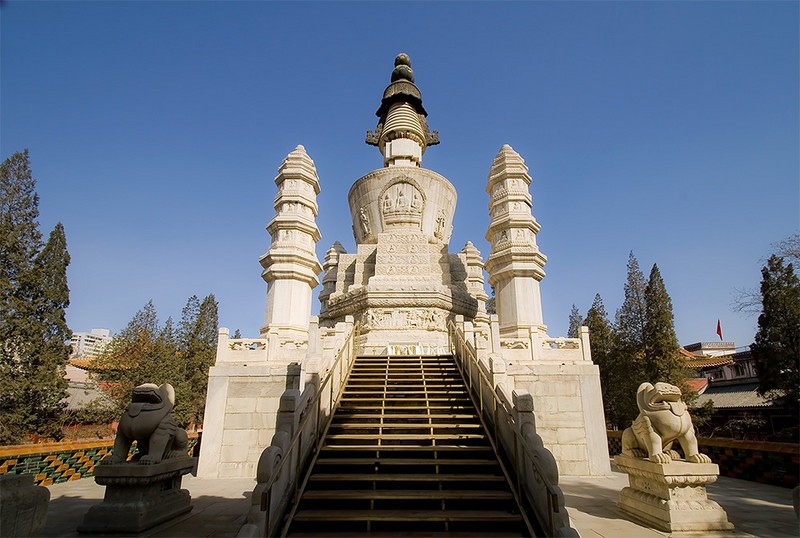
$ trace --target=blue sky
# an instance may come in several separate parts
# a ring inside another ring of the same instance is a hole
[[[549,259],[542,287],[544,316],[551,335],[564,335],[572,303],[585,312],[599,292],[611,317],[621,303],[628,253],[633,250],[646,274],[656,262],[671,294],[679,342],[714,341],[717,318],[721,320],[725,338],[743,346],[753,341],[757,319],[731,310],[736,290],[759,286],[760,268],[774,243],[800,230],[799,2],[390,2],[383,3],[171,2],[7,2],[0,7],[0,149],[3,158],[28,147],[40,195],[40,221],[45,234],[59,221],[64,223],[71,255],[69,325],[75,332],[103,326],[117,332],[152,297],[162,318],[177,317],[188,296],[214,293],[220,303],[220,324],[255,337],[263,320],[266,288],[257,259],[270,245],[264,227],[273,215],[274,175],[284,156],[301,143],[315,161],[321,181],[318,257],[336,240],[355,249],[345,196],[353,180],[382,165],[378,150],[363,143],[398,52],[409,53],[432,128],[439,131],[442,144],[428,149],[422,165],[447,176],[460,192],[450,250],[458,252],[469,239],[488,257],[486,177],[494,155],[507,142],[525,158],[532,176],[533,212],[542,227],[537,243]]]

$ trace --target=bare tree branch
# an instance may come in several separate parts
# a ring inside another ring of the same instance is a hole
[[[761,312],[762,304],[760,292],[756,289],[742,289],[736,288],[734,291],[734,299],[730,306],[731,306],[732,310],[739,313],[756,315]]]
[[[796,233],[772,245],[775,250],[775,254],[787,259],[788,262],[795,263],[800,262],[800,233]]]

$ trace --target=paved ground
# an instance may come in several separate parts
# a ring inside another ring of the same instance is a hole
[[[200,479],[188,476],[183,479],[183,487],[191,492],[194,509],[190,513],[147,531],[139,536],[156,537],[230,537],[235,536],[249,506],[249,496],[255,484],[253,479]],[[718,481],[708,487],[709,496],[725,509],[737,531],[722,536],[735,537],[783,538],[800,536],[800,527],[791,505],[791,490],[728,478],[720,477]],[[610,478],[562,478],[561,483],[573,525],[584,538],[660,538],[668,535],[640,526],[626,519],[616,508],[617,493],[627,484],[627,476],[615,471]],[[50,486],[51,497],[44,537],[73,537],[80,536],[75,530],[90,507],[102,500],[104,489],[91,478]],[[706,538],[714,535],[704,533],[697,535]]]
[[[150,529],[138,535],[146,537],[234,537],[244,521],[244,517],[249,507],[249,497],[255,485],[254,479],[201,479],[188,475],[183,477],[182,488],[190,491],[193,508],[189,513]],[[102,501],[105,488],[96,484],[93,479],[84,479],[50,486],[51,498],[48,511],[48,518],[42,537],[66,537],[89,536],[77,533],[76,529],[91,506]]]
[[[793,510],[790,489],[723,477],[719,477],[717,481],[707,487],[708,497],[720,504],[727,513],[729,521],[735,525],[735,532],[721,533],[721,536],[735,537],[784,538],[800,536],[800,523]],[[628,485],[627,475],[618,471],[612,461],[613,475],[608,478],[561,478],[561,486],[565,495],[565,500],[573,525],[584,538],[614,538],[618,537],[645,538],[655,538],[668,536],[668,534],[639,526],[626,518],[616,507],[619,490]],[[704,537],[716,536],[709,533],[702,533],[697,535]]]

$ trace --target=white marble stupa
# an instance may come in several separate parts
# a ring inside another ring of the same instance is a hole
[[[458,254],[449,254],[448,248],[457,196],[455,187],[443,176],[421,166],[422,156],[429,145],[438,144],[438,134],[428,130],[420,92],[415,83],[408,56],[402,54],[397,57],[390,84],[386,89],[377,115],[379,119],[377,129],[367,133],[367,143],[378,147],[383,155],[383,167],[369,173],[355,181],[349,191],[348,200],[357,248],[356,253],[348,254],[337,242],[326,255],[319,317],[321,326],[332,326],[351,314],[361,325],[361,346],[365,353],[378,353],[390,346],[404,346],[412,353],[445,348],[447,344],[446,320],[462,314],[468,320],[488,322],[485,306],[486,298],[480,254],[470,242]]]
[[[306,371],[324,372],[349,328],[358,323],[360,354],[435,354],[448,352],[447,321],[462,320],[469,324],[478,352],[491,355],[495,373],[510,388],[531,392],[537,429],[564,475],[601,475],[610,473],[598,369],[592,362],[586,328],[577,339],[551,338],[546,334],[539,286],[546,261],[535,240],[540,227],[532,213],[531,178],[522,157],[506,144],[501,148],[490,167],[488,184],[490,223],[486,236],[492,247],[484,268],[496,293],[496,316],[487,315],[483,257],[470,241],[456,254],[448,251],[457,199],[456,188],[443,176],[421,166],[426,147],[439,143],[438,133],[427,128],[427,113],[407,55],[399,54],[377,113],[377,129],[368,132],[366,142],[379,148],[383,166],[355,180],[347,196],[357,249],[350,254],[336,241],[327,251],[321,266],[314,251],[321,236],[315,222],[320,184],[313,161],[299,145],[285,159],[275,180],[278,190],[274,205],[275,213],[267,228],[273,242],[261,260],[267,291],[266,317],[259,338],[234,340],[221,328],[215,367],[211,367],[198,474],[202,476],[254,476],[257,460],[275,432],[279,399],[285,388],[302,388]],[[322,272],[319,317],[311,316],[311,296]]]

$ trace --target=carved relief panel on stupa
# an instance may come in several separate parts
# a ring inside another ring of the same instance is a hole
[[[394,227],[412,228],[417,230],[421,229],[422,218],[425,202],[425,196],[422,190],[415,185],[410,178],[402,178],[389,185],[379,197],[384,230]]]
[[[445,326],[447,314],[444,310],[436,308],[419,308],[407,309],[385,308],[370,308],[365,314],[362,321],[362,327],[367,330],[392,329],[419,329],[433,331],[441,331]]]

